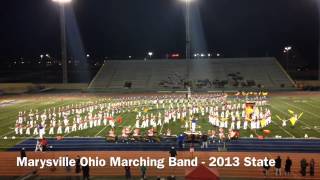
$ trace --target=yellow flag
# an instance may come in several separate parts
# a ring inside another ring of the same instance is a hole
[[[262,128],[266,126],[267,124],[266,120],[264,119],[263,118],[260,122]]]
[[[294,114],[294,111],[293,111],[289,109],[288,110],[289,113]]]
[[[282,119],[277,115],[276,116],[281,122]]]
[[[290,121],[293,127],[296,123],[297,121],[298,120],[294,117],[292,117],[291,116]]]

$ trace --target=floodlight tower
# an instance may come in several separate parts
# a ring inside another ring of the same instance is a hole
[[[289,54],[292,49],[292,47],[290,46],[286,46],[283,51],[286,55],[286,69],[288,73],[289,71]]]
[[[184,0],[185,2],[185,7],[186,15],[185,13],[186,29],[186,53],[185,51],[186,55],[186,59],[189,60],[191,57],[191,46],[190,25],[190,2],[193,0]]]
[[[187,79],[190,83],[190,62],[189,62],[191,58],[191,43],[190,26],[190,4],[192,0],[182,0],[180,1],[184,1],[185,5],[185,19],[186,27],[185,25],[186,31],[186,37],[185,44],[186,42],[185,53],[186,60],[187,72]]]
[[[65,11],[65,5],[70,3],[73,1],[71,0],[51,0],[54,2],[60,5],[60,19],[61,37],[61,53],[62,71],[63,71],[62,74],[63,78],[62,79],[63,83],[68,83],[68,79],[67,62],[67,51],[66,28]]]

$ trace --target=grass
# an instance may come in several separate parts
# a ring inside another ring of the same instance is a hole
[[[265,129],[271,130],[270,136],[273,137],[277,135],[284,137],[288,137],[303,138],[306,133],[310,137],[316,137],[320,138],[320,96],[301,95],[297,96],[292,95],[284,96],[278,96],[269,97],[270,107],[272,114],[273,123]],[[0,107],[0,149],[3,150],[7,149],[24,140],[23,138],[11,139],[14,135],[13,128],[19,111],[22,111],[32,109],[37,109],[40,111],[46,108],[50,108],[74,104],[84,102],[93,101],[99,98],[95,96],[74,96],[67,98],[60,98],[60,96],[54,95],[53,96],[47,95],[36,95],[31,98],[27,97],[13,98],[8,97],[7,99],[15,99],[16,103],[9,105]],[[103,126],[75,132],[66,135],[70,137],[76,136],[85,137],[104,136],[110,129],[110,127],[101,127]],[[282,122],[276,118],[276,115],[283,117],[289,117],[288,109],[292,110],[297,113],[305,112],[294,128],[289,126],[285,127],[281,127]],[[124,113],[116,115],[123,117],[123,122],[120,126],[127,126],[129,125],[134,126],[136,113],[134,111],[129,113]],[[158,131],[162,130],[163,133],[169,126],[172,131],[172,133],[177,134],[185,131],[180,126],[185,123],[178,121],[162,127],[158,127]],[[211,127],[207,121],[207,119],[200,118],[199,126],[203,132],[207,132]],[[249,136],[253,133],[249,130],[241,130],[241,136]],[[150,110],[154,113],[158,113],[158,111],[163,111],[163,109],[158,109],[156,110]],[[121,129],[119,128],[116,132],[117,134],[121,134]],[[6,135],[8,139],[3,139]],[[262,134],[262,131],[257,133]]]

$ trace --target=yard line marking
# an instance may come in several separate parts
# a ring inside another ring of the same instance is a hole
[[[286,130],[278,124],[276,122],[272,121],[272,123],[279,127],[279,128],[292,137],[296,138],[293,134]]]
[[[309,127],[313,130],[317,132],[320,132],[320,130],[316,129],[311,125],[303,121],[300,121],[301,123]],[[282,104],[286,104],[300,110],[300,111],[304,111],[304,110],[296,106],[280,100],[278,100],[282,102]],[[315,116],[315,115],[320,118],[320,116],[319,116],[315,114],[310,112],[309,113],[310,114]],[[308,113],[306,110],[305,112],[307,112]]]
[[[309,124],[305,123],[305,122],[300,120],[299,123],[300,121],[302,125],[303,124],[308,127],[309,127],[313,130],[319,132],[320,132],[320,130],[313,128],[313,126]],[[284,115],[287,115],[285,113],[279,110],[275,109],[277,111]],[[286,104],[290,106],[290,104],[286,103]],[[283,105],[285,103],[284,101]],[[275,107],[274,105],[273,107]]]
[[[95,133],[95,137],[97,137],[97,135],[98,135],[104,130],[108,127],[106,125],[104,128],[100,130],[96,135]]]
[[[306,103],[308,102],[304,103],[310,106],[315,108],[319,108],[319,106],[314,105],[310,103]]]
[[[12,134],[16,131],[10,131],[0,136],[0,138],[1,138],[10,134]]]
[[[310,114],[316,117],[320,118],[320,116],[316,114],[314,114],[314,113],[307,110],[301,108],[290,103],[284,102],[286,101],[278,100],[280,101],[284,104],[286,104],[293,107],[302,111]]]
[[[159,134],[163,133],[162,132],[163,127],[165,123],[162,123],[161,130],[160,128],[160,133]]]
[[[281,126],[273,120],[272,123],[279,127],[279,128],[285,132],[292,137],[295,137],[293,134],[286,130]],[[270,106],[275,108],[273,109],[283,114],[286,114],[281,111],[276,109],[275,106],[271,105]]]

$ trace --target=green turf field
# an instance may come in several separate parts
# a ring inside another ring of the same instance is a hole
[[[296,96],[292,95],[280,96],[278,95],[269,97],[270,106],[272,114],[272,119],[273,123],[269,126],[265,128],[271,130],[270,137],[274,137],[277,135],[284,137],[288,137],[303,138],[306,133],[310,137],[316,137],[320,138],[320,95],[316,95],[312,96],[308,95],[302,95]],[[100,97],[94,96],[85,96],[81,95],[64,98],[57,95],[49,96],[51,95],[36,95],[32,97],[5,97],[16,101],[10,104],[0,106],[0,148],[3,150],[13,146],[26,138],[24,137],[16,137],[16,139],[11,139],[14,134],[13,128],[19,111],[34,109],[39,109],[40,112],[43,108],[56,107],[83,102],[93,101]],[[101,127],[103,126],[75,132],[65,135],[68,137],[80,136],[81,137],[88,137],[105,136],[110,129],[110,127]],[[285,117],[289,117],[288,108],[296,113],[305,112],[294,128],[290,126],[285,127],[281,127],[281,121],[275,116]],[[135,115],[134,111],[129,113],[124,113],[116,115],[123,117],[123,122],[120,126],[127,126],[129,125],[134,126],[135,122]],[[181,127],[182,123],[177,122],[169,124],[172,134],[178,134],[184,131]],[[207,121],[207,119],[200,119],[199,125],[202,132],[207,132],[211,127]],[[247,137],[252,134],[251,130],[241,130],[241,137]],[[162,129],[158,129],[158,132],[167,129],[169,125],[164,125]],[[122,133],[120,127],[116,132],[118,134]],[[153,109],[152,112],[156,112],[160,110]],[[9,139],[4,139],[5,136]]]

